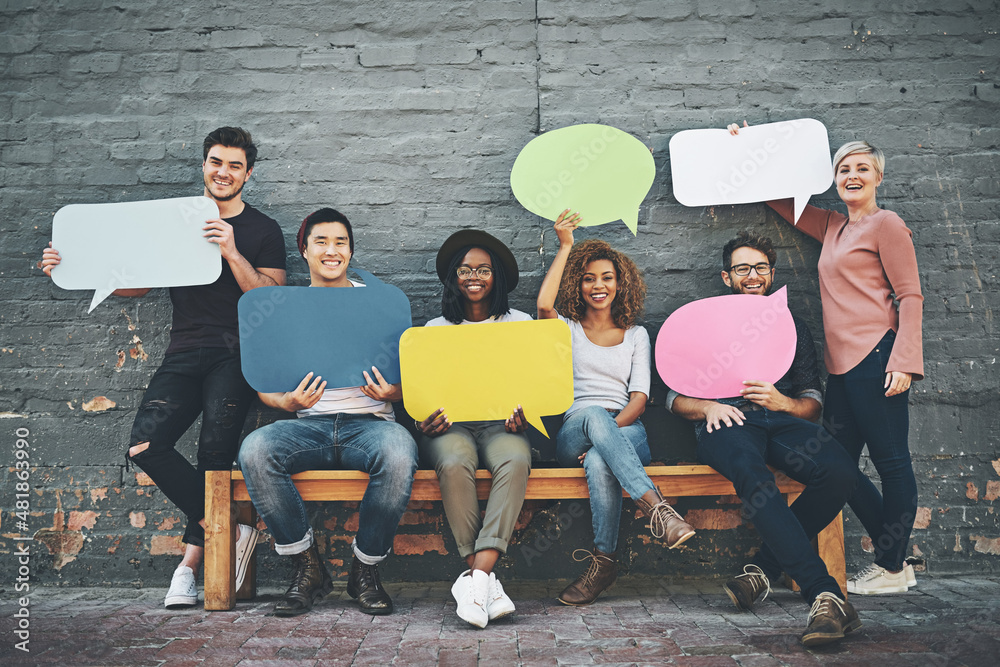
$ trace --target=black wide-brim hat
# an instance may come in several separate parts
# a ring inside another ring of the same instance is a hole
[[[452,234],[442,245],[437,255],[436,262],[436,270],[440,280],[444,283],[446,279],[451,262],[455,254],[462,249],[471,246],[481,247],[490,251],[495,255],[503,266],[506,279],[508,292],[513,291],[519,280],[518,266],[513,254],[503,242],[484,231],[471,229],[465,229]]]

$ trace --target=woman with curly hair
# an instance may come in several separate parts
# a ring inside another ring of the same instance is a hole
[[[668,548],[675,548],[696,533],[666,501],[643,469],[652,460],[645,430],[639,419],[645,408],[650,386],[650,344],[647,330],[635,324],[643,309],[646,287],[639,270],[629,258],[601,240],[587,240],[574,246],[573,231],[580,222],[580,215],[566,210],[559,216],[554,226],[560,246],[542,285],[537,302],[539,319],[558,318],[568,323],[572,335],[574,378],[574,400],[557,435],[557,457],[563,466],[583,465],[587,476],[596,549],[579,560],[590,560],[589,569],[561,593],[558,601],[568,605],[588,605],[614,583],[617,575],[616,552],[623,487],[647,517],[654,537],[665,538]]]

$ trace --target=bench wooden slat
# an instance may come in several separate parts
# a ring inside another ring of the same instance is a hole
[[[235,546],[235,508],[233,503],[250,501],[242,473],[238,471],[207,471],[206,481],[205,610],[226,610],[234,608],[236,595],[233,585]],[[679,497],[736,495],[732,484],[708,465],[686,465],[682,466],[648,466],[645,471],[666,496]],[[328,470],[303,472],[291,476],[304,501],[360,501],[367,487],[368,475],[360,471]],[[529,477],[526,499],[541,500],[583,499],[589,497],[584,469],[578,468],[534,468]],[[846,577],[842,515],[838,516],[817,538],[817,550],[846,595]],[[415,475],[411,496],[413,501],[437,501],[442,498],[434,470],[418,470]],[[790,503],[805,489],[802,485],[777,472],[776,481],[780,492],[787,495]],[[491,474],[484,469],[476,472],[478,497],[487,499],[491,484]],[[243,591],[254,591],[249,572]]]
[[[666,496],[681,497],[736,495],[732,483],[709,466],[699,465],[682,466],[647,466],[645,471]],[[367,487],[368,475],[361,471],[325,470],[296,473],[292,478],[305,501],[360,501]],[[526,492],[526,499],[578,499],[589,498],[584,468],[536,468],[531,471]],[[441,497],[436,475],[433,470],[418,470],[414,477],[411,501],[440,501]],[[241,471],[232,471],[233,500],[245,502],[250,500]],[[488,470],[476,470],[477,490],[480,499],[488,498],[492,477]],[[801,492],[804,486],[780,474],[775,476],[781,493]]]

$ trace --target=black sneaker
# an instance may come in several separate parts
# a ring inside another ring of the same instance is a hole
[[[807,628],[801,637],[802,644],[807,647],[817,646],[837,641],[841,639],[848,633],[861,627],[862,623],[852,605],[831,592],[823,592],[818,595],[814,601],[810,611]]]
[[[750,564],[745,566],[743,573],[727,581],[724,585],[725,590],[737,609],[748,612],[759,598],[764,599],[771,591],[768,578],[758,566]]]

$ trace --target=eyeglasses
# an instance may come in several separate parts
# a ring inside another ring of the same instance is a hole
[[[736,275],[741,277],[748,276],[752,268],[759,276],[769,275],[773,269],[769,263],[761,263],[756,265],[744,264],[732,265],[729,270]]]
[[[480,267],[476,269],[471,269],[464,266],[457,269],[457,275],[459,279],[466,280],[471,278],[475,274],[480,279],[487,280],[492,276],[493,270],[489,267]]]

